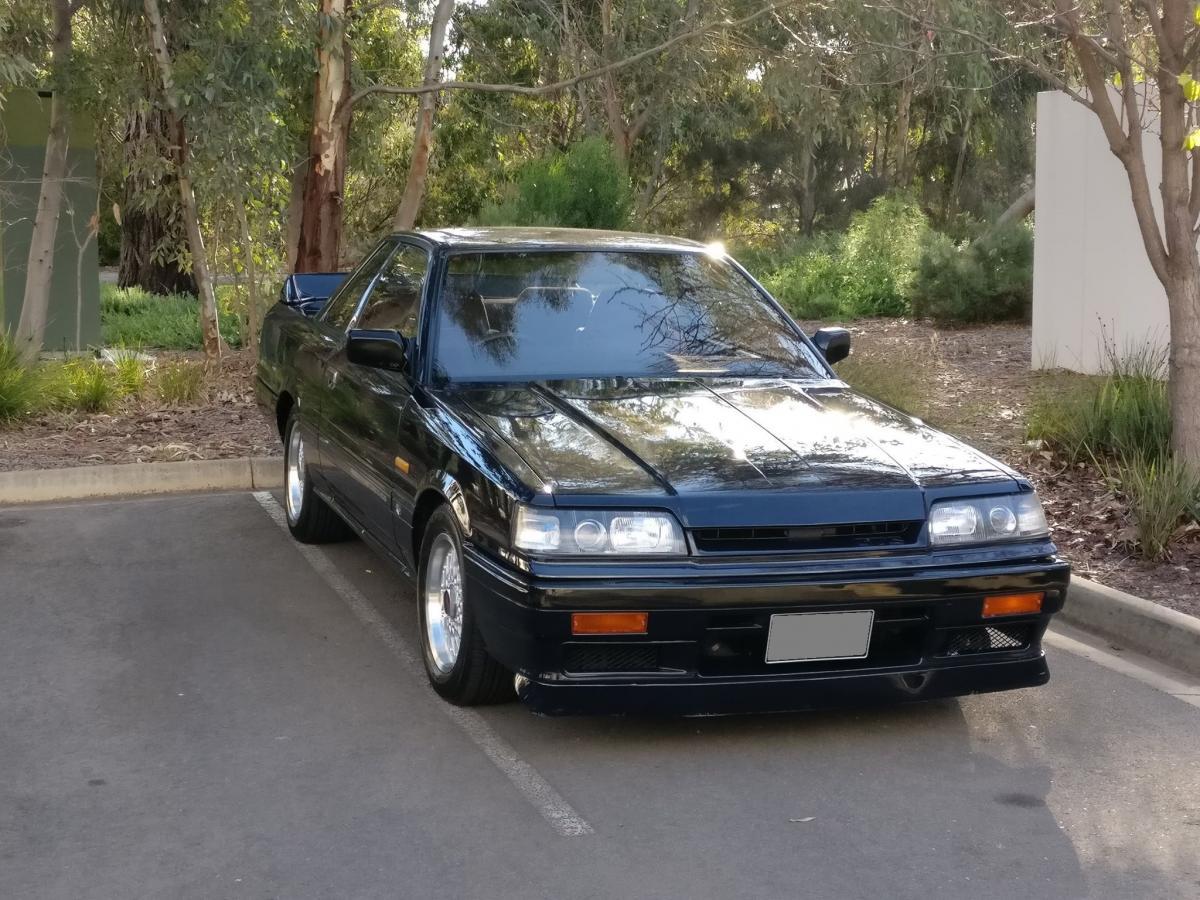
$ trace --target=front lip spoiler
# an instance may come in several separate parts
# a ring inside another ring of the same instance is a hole
[[[536,713],[545,715],[606,714],[693,716],[805,711],[914,702],[1043,685],[1049,680],[1049,670],[1043,653],[1033,657],[1010,661],[993,661],[911,671],[897,674],[839,672],[819,675],[691,679],[685,682],[637,681],[586,683],[518,678],[517,692],[520,699]]]

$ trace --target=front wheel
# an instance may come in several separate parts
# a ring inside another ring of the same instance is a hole
[[[306,457],[307,446],[296,418],[293,413],[289,418],[285,429],[284,492],[286,518],[289,530],[296,539],[305,543],[326,543],[348,538],[351,534],[350,529],[334,511],[315,493],[308,470]]]
[[[455,705],[470,706],[506,701],[512,697],[512,675],[488,653],[476,624],[475,613],[464,576],[462,543],[457,524],[447,507],[442,506],[430,519],[423,538],[419,567],[418,609],[422,636],[423,659],[430,682],[437,693]]]

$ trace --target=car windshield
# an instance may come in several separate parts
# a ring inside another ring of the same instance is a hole
[[[794,328],[729,262],[702,252],[557,251],[553,252],[462,253],[450,257],[438,308],[434,375],[441,381],[508,381],[677,375],[701,376],[738,375],[809,378],[824,373],[819,361]]]

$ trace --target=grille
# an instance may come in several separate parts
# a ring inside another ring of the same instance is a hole
[[[943,656],[955,656],[978,653],[1023,649],[1029,644],[1029,626],[1011,626],[1001,627],[987,626],[959,631],[949,638]]]
[[[640,672],[655,671],[659,669],[658,648],[648,645],[616,644],[572,644],[565,648],[564,670],[568,672],[582,673],[601,672]]]
[[[708,528],[695,529],[692,533],[697,549],[702,552],[729,552],[830,551],[907,545],[915,541],[922,525],[921,521],[891,521],[887,522],[808,526]]]

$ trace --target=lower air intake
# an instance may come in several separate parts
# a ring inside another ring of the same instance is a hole
[[[1029,626],[987,626],[959,631],[949,638],[943,656],[957,656],[969,654],[1023,649],[1029,645]]]
[[[652,646],[599,644],[575,644],[565,648],[564,670],[568,672],[577,673],[615,672],[645,672],[659,670],[658,649]]]

